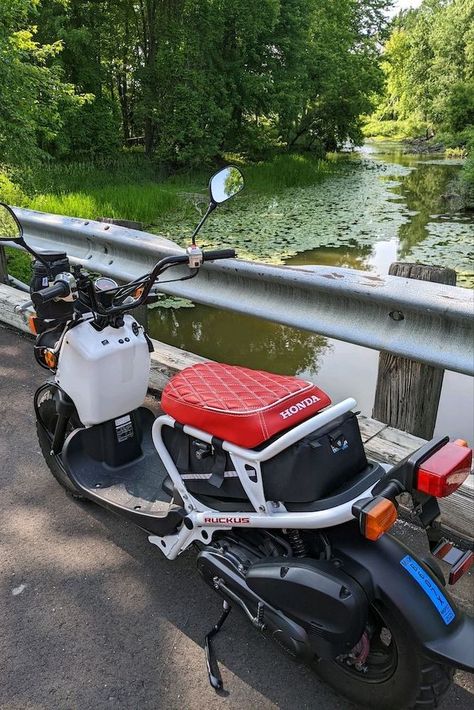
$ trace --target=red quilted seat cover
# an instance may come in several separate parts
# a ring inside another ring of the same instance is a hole
[[[161,404],[164,411],[182,424],[187,424],[205,431],[217,437],[234,443],[246,448],[254,448],[274,435],[310,417],[331,403],[330,397],[313,384],[295,377],[278,375],[246,368],[210,362],[202,363],[186,368],[172,378],[164,389]]]

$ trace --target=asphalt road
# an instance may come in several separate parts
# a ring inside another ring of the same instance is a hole
[[[348,709],[352,707],[248,625],[236,611],[231,614],[216,643],[227,694],[217,696],[208,684],[202,647],[203,638],[220,614],[220,601],[198,577],[192,551],[171,562],[163,557],[142,532],[92,504],[80,504],[67,497],[51,476],[39,452],[34,429],[32,394],[46,374],[34,363],[32,341],[0,326],[0,709],[5,710],[46,710],[118,708],[148,710],[174,709],[301,708]],[[470,675],[458,673],[455,685],[442,704],[443,709],[473,707],[474,684]],[[405,524],[398,531],[418,552],[423,544],[419,533]],[[463,605],[469,605],[472,594],[472,580],[467,579],[455,592]]]

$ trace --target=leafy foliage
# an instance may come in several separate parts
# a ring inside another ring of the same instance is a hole
[[[136,0],[2,0],[4,19],[0,33],[0,160],[6,163],[29,162],[32,157],[90,158],[115,153],[123,145],[143,144],[146,155],[169,167],[201,167],[214,161],[230,149],[252,159],[263,159],[278,151],[311,151],[318,156],[341,145],[346,139],[361,140],[359,114],[370,111],[372,95],[381,87],[378,48],[386,22],[384,13],[391,0],[261,0],[257,3],[246,0]]]
[[[0,160],[5,163],[16,164],[37,158],[44,154],[44,147],[59,134],[63,124],[63,116],[79,108],[87,97],[75,93],[73,85],[63,81],[62,69],[54,61],[63,46],[58,40],[42,44],[36,40],[37,28],[31,21],[37,17],[38,0],[2,0],[2,21],[0,28]]]
[[[366,134],[373,134],[375,129],[384,129],[372,121],[387,122],[388,136],[393,129],[389,121],[412,122],[413,135],[424,133],[429,135],[441,131],[445,134],[457,134],[474,127],[474,0],[424,0],[418,9],[400,13],[394,22],[390,36],[384,47],[382,67],[385,75],[385,87],[374,116],[366,127]]]

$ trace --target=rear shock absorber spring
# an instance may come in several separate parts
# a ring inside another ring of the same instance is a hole
[[[298,558],[307,557],[307,551],[306,546],[304,542],[298,529],[289,529],[287,533],[293,552],[294,556]]]

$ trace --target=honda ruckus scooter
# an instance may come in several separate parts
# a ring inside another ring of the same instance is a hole
[[[436,437],[393,468],[368,460],[362,443],[353,398],[332,404],[329,396],[311,381],[212,362],[193,365],[173,377],[162,392],[163,415],[156,418],[143,404],[149,382],[151,340],[132,314],[135,308],[157,300],[163,274],[173,268],[176,279],[198,278],[203,263],[236,257],[233,250],[203,251],[196,245],[195,235],[214,208],[243,189],[241,171],[230,165],[210,179],[210,206],[194,233],[190,248],[163,257],[150,272],[121,286],[110,278],[87,273],[79,263],[71,267],[66,252],[35,252],[24,240],[21,226],[10,208],[1,206],[0,239],[15,242],[34,255],[31,285],[32,307],[22,309],[36,337],[34,352],[38,363],[53,375],[34,395],[38,437],[44,458],[54,477],[75,498],[90,500],[137,524],[170,561],[191,545],[197,550],[197,567],[204,580],[223,600],[223,614],[204,642],[210,683],[218,690],[223,684],[211,641],[232,608],[238,608],[249,622],[353,702],[376,708],[434,708],[450,685],[455,668],[474,670],[474,623],[453,602],[436,557],[450,561],[449,584],[454,584],[473,562],[472,551],[457,548],[443,536],[437,499],[452,494],[471,472],[472,452],[465,442]],[[427,535],[432,554],[421,560],[387,532],[396,522],[400,495],[412,501],[413,510]]]

